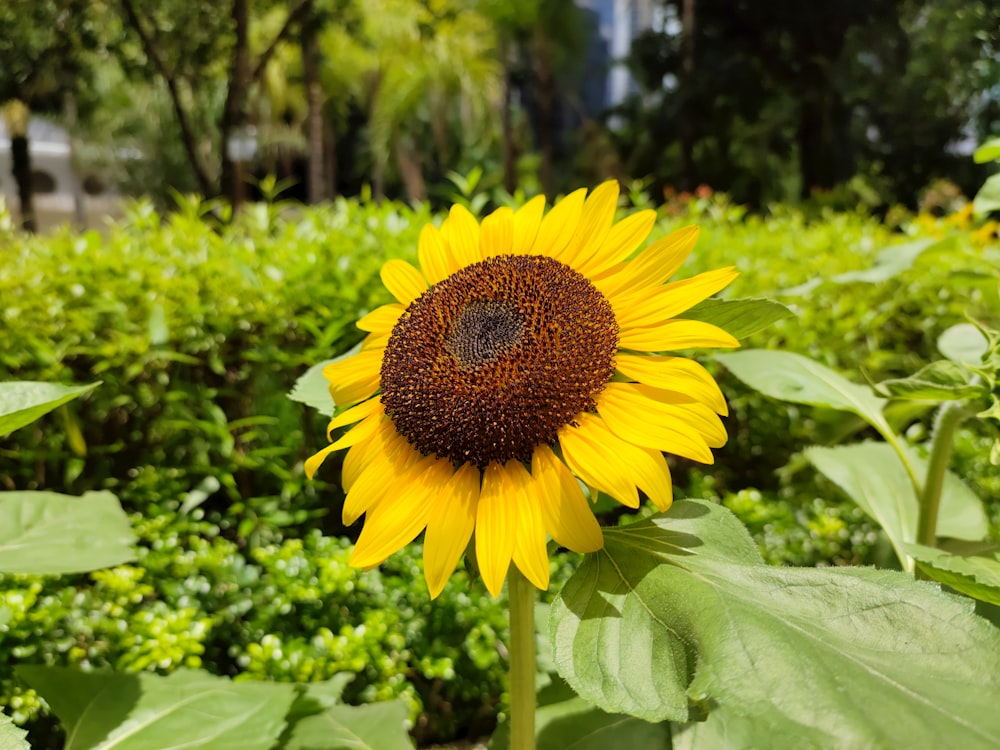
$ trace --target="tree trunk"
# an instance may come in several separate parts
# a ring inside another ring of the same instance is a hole
[[[535,50],[536,64],[536,101],[538,124],[538,137],[541,156],[540,177],[542,188],[549,201],[553,201],[556,195],[554,173],[556,86],[548,40],[539,34],[536,38]]]
[[[177,78],[167,65],[153,39],[139,18],[138,14],[130,0],[121,0],[122,4],[130,23],[141,39],[145,53],[152,61],[167,85],[172,105],[177,116],[183,143],[190,165],[203,195],[211,194],[211,180],[197,154],[197,141],[186,110],[182,102]]]
[[[679,125],[680,147],[681,152],[680,177],[681,188],[685,190],[693,190],[695,186],[694,170],[695,114],[691,103],[693,98],[693,76],[695,68],[696,10],[696,0],[683,0],[682,17],[682,68],[683,74],[681,108]]]
[[[220,126],[221,172],[221,186],[223,194],[235,208],[239,206],[245,194],[245,186],[241,163],[230,159],[229,150],[230,139],[235,129],[245,124],[245,106],[250,70],[248,33],[249,23],[248,0],[232,0],[232,16],[235,26],[236,37],[230,66],[229,83]]]
[[[505,44],[501,54],[503,61],[502,95],[501,102],[501,120],[503,155],[503,180],[504,188],[508,194],[513,194],[517,187],[517,155],[514,140],[512,117],[512,76],[510,66],[509,54]]]
[[[307,202],[311,204],[319,203],[328,195],[324,185],[324,127],[322,90],[319,79],[320,54],[317,36],[317,23],[308,21],[302,24],[301,38],[304,82],[306,90],[307,108],[306,125],[308,148],[307,189]]]
[[[17,184],[20,208],[21,224],[23,230],[30,232],[35,232],[37,228],[33,202],[32,173],[28,138],[26,133],[11,134],[12,174]]]
[[[401,135],[396,140],[395,146],[397,162],[404,184],[408,198],[411,203],[426,200],[426,188],[425,183],[418,160]]]

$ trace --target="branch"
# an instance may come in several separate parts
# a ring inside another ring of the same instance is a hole
[[[151,59],[167,85],[174,108],[181,130],[183,144],[203,195],[209,195],[211,191],[211,181],[197,156],[196,139],[186,111],[183,106],[175,77],[166,64],[149,32],[145,29],[131,0],[121,0],[122,6],[131,24],[141,39],[146,54]]]
[[[283,26],[269,45],[261,55],[251,75],[249,82],[254,82],[260,79],[267,64],[281,42],[289,32],[292,26],[311,8],[313,0],[302,0],[289,14]]]

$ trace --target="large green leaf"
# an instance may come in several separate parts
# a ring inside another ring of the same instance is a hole
[[[977,215],[1000,209],[1000,174],[995,174],[987,179],[974,198],[973,205],[974,211]]]
[[[961,323],[953,326],[945,330],[938,339],[937,345],[942,354],[954,363],[969,365],[978,365],[982,363],[982,356],[989,350],[989,342],[981,330],[971,323]]]
[[[687,721],[691,715],[720,709],[768,732],[770,748],[836,747],[933,747],[994,748],[1000,729],[1000,632],[974,614],[972,605],[899,572],[852,568],[779,568],[765,566],[745,529],[729,511],[705,501],[678,501],[669,513],[605,533],[605,549],[588,556],[552,605],[550,628],[559,671],[582,697],[610,712],[623,712],[652,721]]]
[[[681,314],[683,318],[711,323],[722,328],[739,340],[759,331],[784,318],[794,317],[794,313],[786,306],[773,300],[761,298],[751,298],[731,300],[711,299],[702,301],[689,310]]]
[[[330,394],[329,383],[323,375],[324,368],[329,364],[350,357],[360,351],[360,343],[340,356],[318,363],[309,368],[303,375],[298,378],[292,390],[288,395],[289,399],[305,404],[325,415],[333,416],[335,405]]]
[[[908,544],[906,548],[907,553],[916,559],[918,567],[932,578],[974,598],[1000,606],[1000,554],[995,550],[989,553],[965,555],[954,554],[945,550],[932,548],[916,544]]]
[[[826,407],[855,413],[883,433],[891,430],[882,413],[884,401],[874,395],[869,387],[853,383],[826,366],[805,357],[791,352],[752,349],[726,354],[717,354],[716,358],[740,380],[767,396],[790,402]]]
[[[911,268],[918,257],[926,251],[936,246],[940,246],[951,242],[950,238],[943,240],[932,238],[927,238],[888,247],[878,253],[875,264],[867,269],[846,272],[830,278],[831,282],[841,284],[859,282],[876,283],[888,280]]]
[[[295,697],[295,686],[289,683],[247,681],[235,682],[203,672],[182,670],[165,677],[153,674],[89,673],[62,667],[19,666],[17,673],[40,693],[60,720],[67,734],[65,750],[140,750],[180,748],[192,750],[269,750],[277,742],[285,723],[285,717]]]
[[[804,455],[819,471],[836,484],[857,503],[862,510],[882,526],[901,561],[906,558],[905,545],[916,540],[919,502],[906,470],[892,447],[884,443],[864,442],[856,444],[832,447],[809,447]],[[981,500],[957,477],[949,472],[942,488],[938,527],[938,536],[977,541],[986,536],[989,526]],[[926,475],[926,462],[911,451],[910,459],[920,476]]]
[[[412,750],[413,745],[406,728],[408,713],[405,703],[394,701],[360,706],[334,705],[317,714],[303,718],[295,722],[289,737],[282,745],[282,750]]]
[[[916,400],[946,401],[970,399],[983,395],[984,386],[971,382],[971,376],[967,370],[952,361],[940,360],[927,365],[909,377],[883,380],[874,387],[877,393],[888,398]]]
[[[71,386],[42,382],[18,381],[0,383],[0,437],[28,424],[61,405],[90,391],[100,385],[100,381],[82,386]]]
[[[0,573],[57,574],[83,572],[119,564],[134,559],[132,546],[135,542],[129,519],[122,509],[117,498],[110,492],[89,492],[80,497],[37,491],[0,492]]]
[[[973,154],[973,158],[976,163],[984,163],[995,160],[1000,160],[1000,138],[993,138],[988,140],[977,148]]]
[[[595,707],[578,696],[574,696],[562,701],[540,705],[536,713],[536,736],[537,750],[654,750],[664,750],[670,746],[670,725],[653,723],[620,714],[610,714]],[[510,744],[508,723],[500,726],[490,739],[489,750],[507,750]]]
[[[30,750],[30,747],[25,738],[26,732],[15,725],[11,719],[0,710],[0,750]]]

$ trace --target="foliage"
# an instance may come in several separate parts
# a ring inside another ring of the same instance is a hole
[[[0,295],[13,303],[0,312],[0,379],[104,383],[85,397],[12,434],[0,446],[10,489],[79,494],[113,490],[129,513],[138,542],[135,561],[86,575],[0,577],[0,662],[107,671],[143,679],[202,668],[238,687],[245,681],[320,684],[346,672],[354,675],[342,692],[353,703],[400,699],[421,743],[488,733],[503,709],[505,658],[503,604],[493,601],[461,572],[432,604],[418,575],[420,546],[396,555],[378,570],[358,574],[346,565],[351,534],[337,520],[342,497],[333,482],[314,486],[304,483],[299,461],[316,447],[324,422],[285,395],[298,375],[361,339],[352,322],[385,300],[376,276],[381,263],[391,256],[412,259],[427,208],[342,200],[325,208],[249,205],[234,218],[225,206],[178,195],[179,212],[161,219],[147,202],[132,205],[125,220],[102,234],[6,235]],[[972,239],[976,227],[938,221],[904,221],[897,230],[861,214],[828,214],[812,222],[795,210],[749,218],[721,194],[702,195],[658,222],[656,237],[684,222],[704,224],[699,249],[684,272],[734,263],[743,271],[732,298],[777,296],[798,316],[781,318],[780,309],[759,303],[771,326],[748,331],[748,346],[785,347],[840,371],[899,381],[937,360],[937,338],[967,313],[980,320],[995,320],[996,243]],[[875,524],[812,475],[795,455],[805,447],[859,434],[865,423],[854,417],[775,404],[729,378],[731,442],[708,473],[675,467],[690,496],[717,499],[749,525],[766,560],[798,565],[864,563],[887,560]],[[0,702],[41,748],[58,739],[32,680],[0,674]],[[982,497],[996,497],[996,475],[984,458],[995,436],[995,426],[971,421],[958,434],[955,468]],[[598,733],[615,721],[632,721],[630,732],[649,732],[640,722],[611,718],[581,704],[552,699],[552,728],[571,720]],[[926,411],[883,414],[891,428],[916,441],[931,424]],[[978,560],[948,564],[954,581],[973,589],[988,584]],[[762,575],[786,585],[792,579],[760,566],[744,537],[734,547],[758,584]],[[339,720],[318,698],[309,717],[321,717],[302,728],[302,745]],[[869,589],[869,578],[821,574],[815,580]],[[939,607],[939,596],[904,587],[924,611]],[[578,561],[554,562],[554,578],[566,580]],[[1000,509],[995,502],[986,507],[995,527]],[[324,477],[335,480],[338,466],[324,467]]]

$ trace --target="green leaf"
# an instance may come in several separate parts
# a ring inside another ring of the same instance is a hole
[[[578,696],[572,695],[563,700],[539,706],[536,712],[536,736],[537,750],[632,750],[661,750],[670,747],[670,725],[651,723],[622,714],[610,714],[595,707]],[[490,740],[489,750],[507,750],[509,746],[509,723],[504,723],[497,728]]]
[[[62,667],[18,666],[16,672],[43,696],[62,723],[67,735],[65,750],[148,750],[152,748],[185,748],[189,750],[269,750],[279,738],[295,694],[294,686],[289,683],[246,681],[237,682],[198,671],[180,670],[165,677],[153,674],[89,673]]]
[[[831,408],[855,413],[884,434],[891,430],[881,411],[885,401],[875,396],[869,387],[853,383],[829,368],[808,358],[791,352],[752,349],[736,352],[716,355],[716,359],[747,385],[770,397],[791,402]]]
[[[983,386],[971,383],[968,371],[951,361],[943,360],[930,363],[909,377],[882,381],[875,386],[876,392],[888,398],[916,400],[947,401],[974,398],[983,395]]]
[[[973,155],[974,162],[979,164],[1000,159],[1000,138],[993,138],[988,140],[976,149]]]
[[[901,561],[906,560],[905,545],[916,540],[919,501],[905,469],[894,449],[886,443],[865,442],[856,444],[832,447],[809,447],[804,452],[806,457],[817,469],[849,495],[866,514],[879,523],[889,538]],[[980,540],[986,536],[989,526],[981,501],[955,474],[947,473],[942,491],[938,528],[939,536],[970,540]],[[920,477],[926,475],[926,462],[911,451],[910,458]]]
[[[76,497],[49,492],[30,491],[0,492],[0,573],[57,574],[84,572],[123,563],[134,559],[133,545],[135,541],[128,516],[123,512],[117,498],[110,492],[92,492]]]
[[[681,315],[684,319],[697,320],[713,324],[725,330],[739,340],[764,329],[783,318],[794,317],[794,313],[786,306],[773,300],[760,298],[748,298],[734,300],[706,299]]]
[[[975,214],[981,214],[1000,209],[1000,174],[995,174],[987,179],[976,195],[973,202],[973,209]]]
[[[950,238],[943,240],[932,238],[927,238],[903,244],[891,246],[879,252],[876,258],[875,265],[867,269],[843,273],[831,278],[831,282],[841,284],[859,282],[876,283],[888,280],[911,268],[918,257],[930,248],[950,242]]]
[[[406,729],[408,714],[405,704],[399,701],[357,706],[334,705],[317,714],[300,719],[293,725],[288,741],[281,744],[284,750],[412,750],[413,745]]]
[[[0,750],[30,750],[30,747],[26,740],[26,731],[14,725],[12,719],[0,711]]]
[[[70,386],[41,382],[17,381],[0,383],[0,438],[32,422],[61,405],[86,393],[97,387],[101,381],[81,386]]]
[[[981,331],[971,323],[961,323],[953,326],[945,330],[938,339],[937,344],[939,351],[946,357],[953,362],[960,365],[979,365],[982,361],[982,357],[988,349],[988,341]]]
[[[333,416],[335,406],[329,390],[329,383],[323,375],[324,368],[329,364],[354,355],[360,351],[360,343],[347,352],[335,358],[321,362],[309,368],[303,375],[299,377],[288,396],[289,399],[305,404],[327,416]]]
[[[951,553],[947,551],[916,544],[908,544],[905,549],[917,562],[918,567],[933,579],[973,598],[1000,606],[1000,552],[995,550],[987,554],[961,555]]]
[[[709,502],[678,501],[670,512],[623,528],[605,531],[605,549],[587,557],[552,605],[550,629],[560,673],[581,696],[609,712],[623,712],[651,721],[686,721],[693,713],[720,709],[774,737],[768,748],[839,747],[953,747],[993,749],[1000,729],[1000,631],[974,614],[973,605],[899,572],[849,568],[771,568],[762,563],[747,532],[731,513]]]

